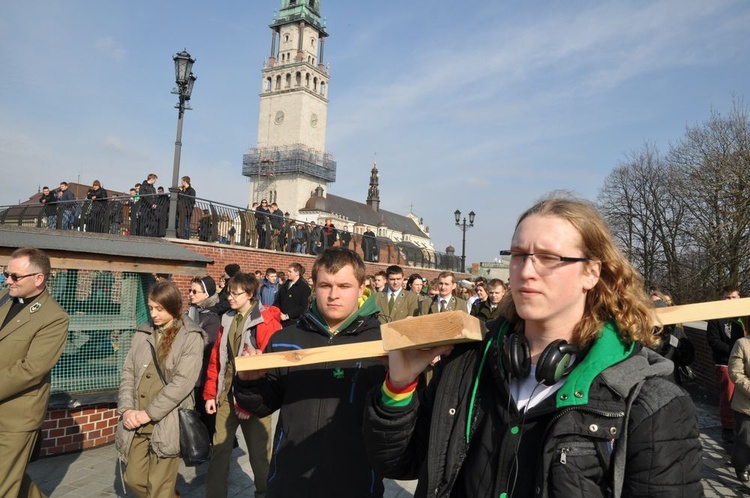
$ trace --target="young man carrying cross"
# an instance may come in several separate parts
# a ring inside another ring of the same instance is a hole
[[[338,361],[292,368],[277,368],[266,371],[240,371],[235,386],[235,397],[240,407],[262,418],[280,410],[273,447],[273,453],[266,498],[298,497],[303,489],[306,496],[323,496],[334,498],[382,497],[384,492],[382,477],[372,470],[366,455],[361,428],[367,391],[384,381],[386,368],[383,362],[377,359]],[[269,342],[265,352],[275,352],[380,340],[379,310],[372,297],[359,305],[359,297],[363,294],[366,270],[362,258],[349,249],[336,247],[327,249],[317,258],[312,271],[315,298],[310,309],[300,317],[298,322],[276,333]],[[259,349],[247,352],[252,355],[262,354]]]

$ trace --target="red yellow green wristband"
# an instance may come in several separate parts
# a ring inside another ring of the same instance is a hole
[[[410,384],[402,388],[396,388],[391,384],[389,374],[386,374],[386,378],[382,386],[382,401],[384,405],[391,407],[403,407],[409,405],[418,384],[418,379],[416,379]]]

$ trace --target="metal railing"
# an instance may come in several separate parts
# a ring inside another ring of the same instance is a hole
[[[235,245],[282,252],[316,255],[328,247],[343,245],[338,229],[326,230],[325,226],[285,217],[198,198],[180,195],[176,219],[176,230],[178,238],[198,240],[205,242]],[[134,235],[156,237],[165,237],[168,223],[169,194],[154,194],[135,198],[127,196],[112,197],[99,201],[81,200],[61,202],[46,206],[39,204],[23,204],[0,207],[0,224],[101,233],[125,236]],[[410,242],[394,242],[388,238],[353,233],[347,246],[362,255],[365,261],[461,272],[461,258],[450,253],[443,253],[422,248]]]

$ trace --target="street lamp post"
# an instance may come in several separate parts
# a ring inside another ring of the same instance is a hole
[[[174,56],[175,69],[176,87],[170,92],[179,96],[179,103],[174,107],[178,109],[178,120],[174,156],[172,185],[169,189],[170,193],[169,218],[166,233],[167,237],[175,238],[178,234],[176,230],[177,213],[180,173],[179,175],[180,159],[181,156],[183,117],[185,110],[191,110],[189,103],[194,83],[197,79],[192,72],[192,67],[195,60],[191,58],[190,54],[184,50]]]
[[[469,219],[468,224],[465,216],[461,222],[461,212],[458,210],[454,211],[455,223],[462,231],[462,251],[461,256],[462,272],[466,271],[465,249],[466,237],[466,231],[474,225],[474,220],[476,215],[472,210],[469,214]]]

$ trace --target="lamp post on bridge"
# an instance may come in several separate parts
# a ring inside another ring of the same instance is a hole
[[[465,252],[466,232],[469,228],[473,227],[476,214],[472,210],[469,214],[469,220],[468,224],[465,216],[461,222],[461,213],[459,209],[454,212],[455,224],[461,229],[462,233],[462,245],[461,262],[462,266],[461,271],[464,272],[466,271],[465,257]]]
[[[174,156],[172,185],[169,189],[170,193],[169,216],[166,236],[173,238],[177,237],[176,225],[180,175],[179,172],[182,142],[181,141],[182,137],[183,117],[185,110],[192,110],[189,104],[194,83],[197,78],[192,72],[192,67],[195,60],[191,58],[190,54],[184,50],[174,56],[175,70],[176,86],[171,93],[179,96],[179,103],[174,107],[178,109],[178,120]]]

